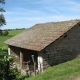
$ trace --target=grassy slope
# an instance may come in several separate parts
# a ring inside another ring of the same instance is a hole
[[[38,75],[34,77],[30,77],[30,78],[24,80],[80,80],[80,58],[77,59],[75,59],[71,61],[61,64],[57,65],[47,69],[41,74]]]
[[[9,31],[9,35],[7,36],[0,36],[0,48],[7,48],[7,45],[3,44],[4,41],[10,38],[23,31],[24,30],[12,30],[14,31]]]

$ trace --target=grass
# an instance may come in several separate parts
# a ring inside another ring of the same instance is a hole
[[[80,80],[80,58],[76,59],[75,59],[71,61],[64,63],[51,67],[47,69],[42,73],[34,77],[31,77],[27,79],[27,78],[24,80]]]
[[[3,42],[12,37],[23,31],[24,30],[11,30],[13,31],[9,31],[9,35],[7,36],[0,36],[0,48],[4,48],[7,49],[7,44],[6,46]]]

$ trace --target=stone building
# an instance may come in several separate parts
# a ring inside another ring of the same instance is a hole
[[[34,69],[34,73],[37,69],[40,72],[45,71],[43,70],[47,68],[47,67],[67,61],[71,60],[77,57],[79,57],[80,53],[80,20],[70,20],[70,21],[54,22],[47,23],[41,24],[37,24],[33,26],[32,27],[27,29],[21,33],[9,39],[4,42],[5,44],[9,45],[8,51],[11,56],[15,57],[15,62],[19,70],[21,70],[25,68],[28,70],[33,71]]]

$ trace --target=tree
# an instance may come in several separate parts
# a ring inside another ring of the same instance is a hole
[[[4,9],[0,7],[0,27],[3,27],[1,26],[6,25],[6,21],[4,16],[3,13],[4,12],[6,11]],[[5,4],[5,0],[0,0],[0,4]]]
[[[1,12],[0,17],[0,27],[7,24],[6,23],[6,22],[3,14]]]

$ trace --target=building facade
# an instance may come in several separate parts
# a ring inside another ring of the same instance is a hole
[[[36,74],[36,72],[42,72],[48,67],[53,66],[57,64],[65,62],[73,59],[77,57],[80,57],[80,20],[70,20],[72,21],[55,22],[52,23],[38,24],[30,28],[14,37],[6,41],[5,40],[5,44],[8,44],[9,46],[9,50],[8,48],[9,55],[15,58],[14,62],[16,65],[19,71],[20,70],[28,71],[30,75],[32,71],[33,72]],[[23,36],[24,35],[26,36]]]

